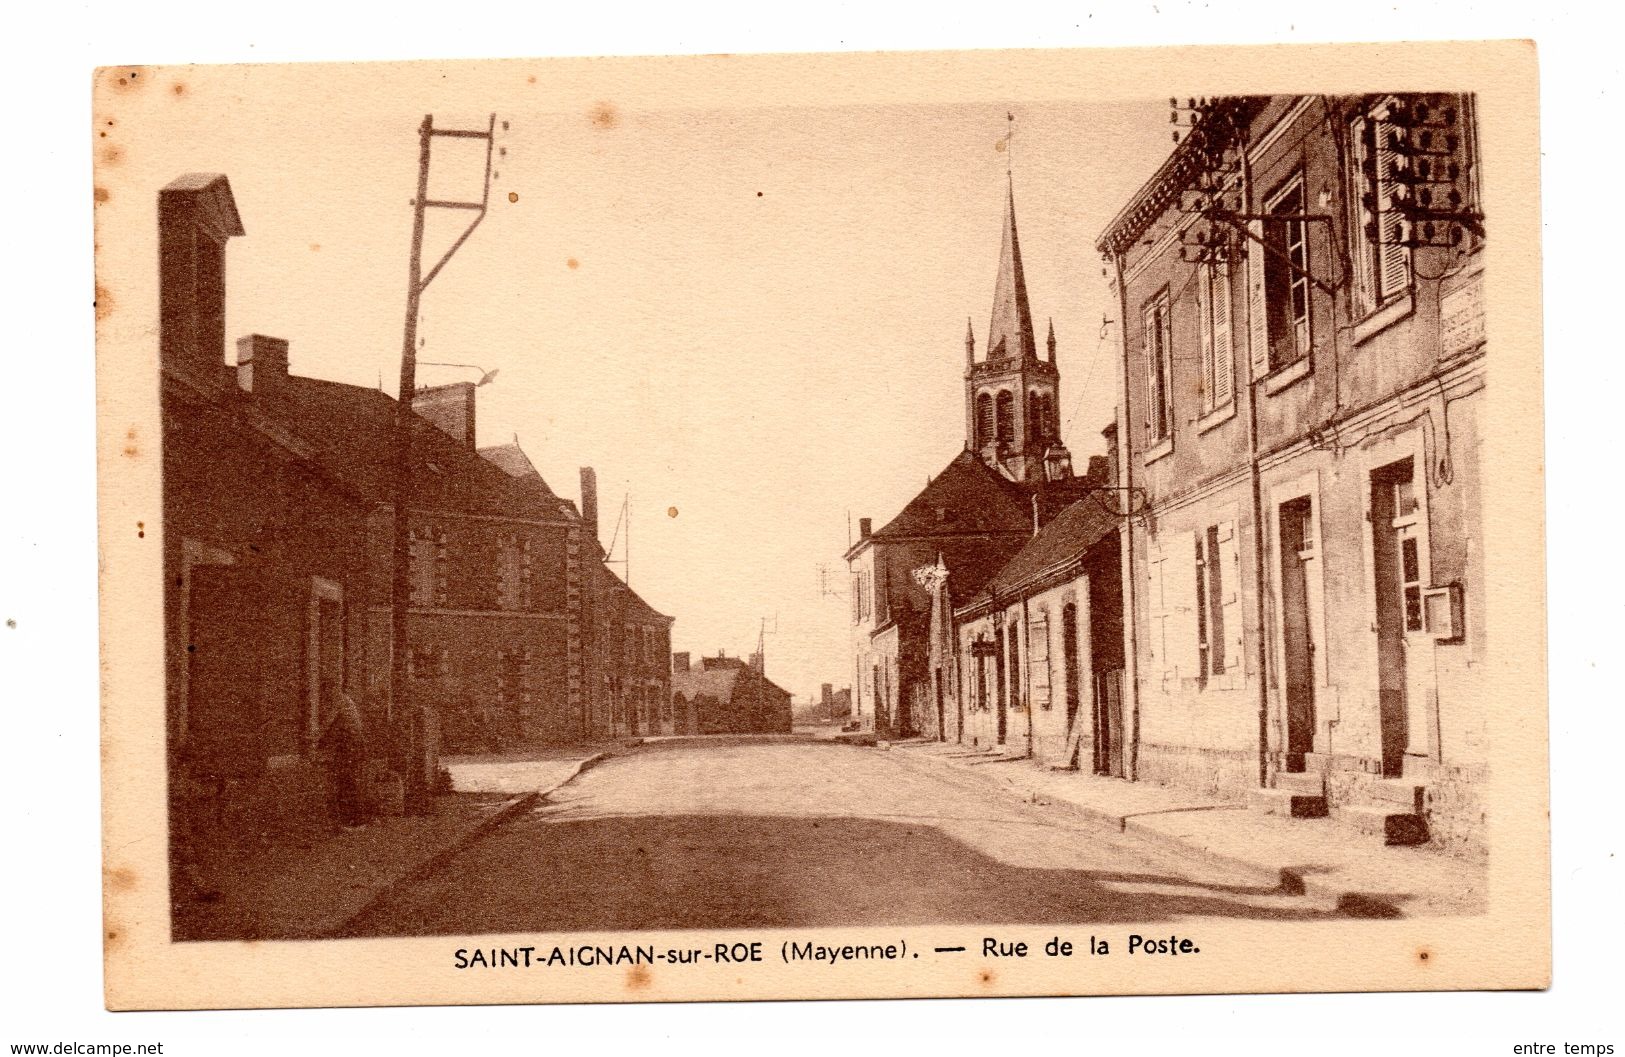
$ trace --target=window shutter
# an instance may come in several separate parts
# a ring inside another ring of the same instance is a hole
[[[1156,376],[1157,358],[1154,302],[1144,309],[1142,317],[1142,350],[1146,368],[1145,379],[1145,409],[1146,435],[1152,443],[1161,439],[1157,424],[1158,418]]]
[[[1225,642],[1226,684],[1230,689],[1244,686],[1246,664],[1244,652],[1242,608],[1238,586],[1241,579],[1238,544],[1232,521],[1218,524],[1219,553],[1218,558],[1220,570]]]
[[[1250,373],[1249,382],[1255,382],[1268,374],[1269,354],[1268,329],[1265,298],[1265,282],[1266,252],[1263,244],[1264,226],[1261,220],[1248,221],[1250,238],[1248,244],[1248,306]]]
[[[1204,263],[1198,265],[1196,287],[1198,322],[1201,346],[1200,373],[1201,405],[1204,410],[1209,410],[1216,406],[1214,386],[1214,342],[1211,287],[1214,272],[1212,264]]]
[[[1231,329],[1231,293],[1230,270],[1228,261],[1214,265],[1213,274],[1215,282],[1211,296],[1213,328],[1213,382],[1212,407],[1219,407],[1229,403],[1233,396],[1233,345]]]
[[[1396,155],[1392,147],[1392,138],[1398,131],[1392,123],[1378,120],[1376,132],[1376,159],[1379,218],[1379,245],[1377,249],[1377,301],[1383,301],[1404,291],[1409,286],[1409,249],[1401,243],[1405,235],[1403,218],[1398,210],[1395,195]]]
[[[1147,557],[1148,579],[1147,603],[1149,632],[1147,642],[1151,670],[1161,672],[1164,681],[1169,677],[1171,665],[1167,656],[1165,628],[1166,611],[1163,555],[1159,544],[1155,541],[1148,543]]]

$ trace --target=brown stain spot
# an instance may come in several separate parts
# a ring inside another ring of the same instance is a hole
[[[138,538],[144,538],[144,522],[138,520],[137,524],[138,534]]]
[[[128,891],[133,889],[137,886],[139,879],[138,875],[131,869],[127,867],[120,867],[109,871],[108,879],[109,885],[114,891]]]
[[[115,144],[109,144],[104,147],[100,153],[101,161],[108,166],[116,166],[123,162],[125,152],[123,148]]]
[[[529,75],[527,78],[527,84],[535,84],[537,80],[536,75]]]
[[[1430,949],[1424,947],[1419,949],[1417,953],[1417,958],[1420,965],[1427,966],[1431,964],[1432,960],[1432,953]]]
[[[567,258],[566,264],[568,268],[574,270],[579,268],[579,261],[575,258]]]
[[[102,320],[112,313],[114,306],[113,299],[108,289],[98,283],[95,288],[95,298],[93,304],[96,320]]]
[[[996,981],[996,975],[991,969],[982,969],[979,974],[979,980],[985,986],[990,986]]]
[[[112,85],[115,91],[122,92],[130,92],[146,87],[150,79],[141,67],[115,69]]]
[[[136,443],[137,435],[135,429],[132,427],[127,430],[126,438],[127,442],[123,449],[122,453],[125,457],[129,457],[133,458],[139,454],[139,450]]]
[[[321,244],[317,243],[309,243],[309,250],[312,252],[320,252],[321,248]]]
[[[109,927],[105,934],[106,945],[110,948],[118,944],[122,937],[122,933],[117,927]]]
[[[621,120],[618,108],[612,103],[605,100],[594,105],[589,112],[589,119],[595,127],[606,130],[616,128]]]
[[[94,199],[97,204],[108,202],[111,193],[104,187],[98,186],[94,188]]]
[[[172,91],[174,95],[178,97],[183,96],[187,90],[185,83],[177,82],[172,85]]]
[[[652,985],[652,974],[646,965],[636,965],[630,969],[627,975],[626,985],[627,989],[636,991],[646,989]]]
[[[668,517],[675,519],[678,515],[678,508],[674,506],[670,506],[667,511]]]
[[[517,203],[519,196],[516,192],[509,192],[507,197],[510,203]]]

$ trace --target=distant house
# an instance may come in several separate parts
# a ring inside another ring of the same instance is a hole
[[[675,654],[671,679],[672,710],[674,717],[682,717],[681,733],[715,734],[734,733],[789,733],[792,728],[791,694],[768,679],[762,671],[761,654],[756,654],[748,661],[723,655],[700,658],[698,664],[688,667],[688,654]]]

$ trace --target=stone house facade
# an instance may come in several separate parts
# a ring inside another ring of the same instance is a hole
[[[1096,244],[1111,269],[1122,322],[1119,484],[1137,496],[1121,544],[1128,607],[1130,776],[1236,798],[1292,816],[1332,815],[1394,841],[1482,847],[1484,815],[1475,791],[1485,776],[1483,569],[1478,441],[1486,346],[1480,287],[1483,237],[1472,98],[1435,94],[1220,99],[1197,104],[1190,129],[1167,162],[1121,211]]]

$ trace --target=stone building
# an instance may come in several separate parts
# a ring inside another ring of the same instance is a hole
[[[967,331],[965,343],[965,438],[963,448],[896,517],[874,532],[871,518],[859,519],[859,537],[845,555],[850,571],[853,719],[863,727],[891,737],[940,734],[938,693],[927,665],[933,596],[915,572],[939,564],[953,571],[955,593],[969,598],[1032,537],[1035,527],[1084,493],[1087,485],[1072,473],[1071,458],[1060,438],[1059,373],[1054,360],[1056,341],[1052,325],[1040,357],[1025,283],[1012,189],[1007,188],[1001,247],[985,355],[977,359],[974,334]]]
[[[749,660],[720,654],[715,657],[702,657],[691,666],[688,653],[673,654],[671,678],[672,711],[673,717],[688,717],[679,724],[681,733],[703,734],[790,733],[792,729],[791,694],[765,676],[762,653],[755,653]]]
[[[1112,270],[1122,325],[1119,483],[1140,496],[1121,541],[1129,624],[1130,776],[1240,798],[1291,816],[1333,815],[1400,843],[1427,840],[1482,846],[1486,724],[1481,698],[1485,643],[1479,430],[1485,371],[1479,168],[1470,96],[1376,95],[1223,99],[1196,104],[1193,124],[1171,156],[1111,222],[1097,244]]]

